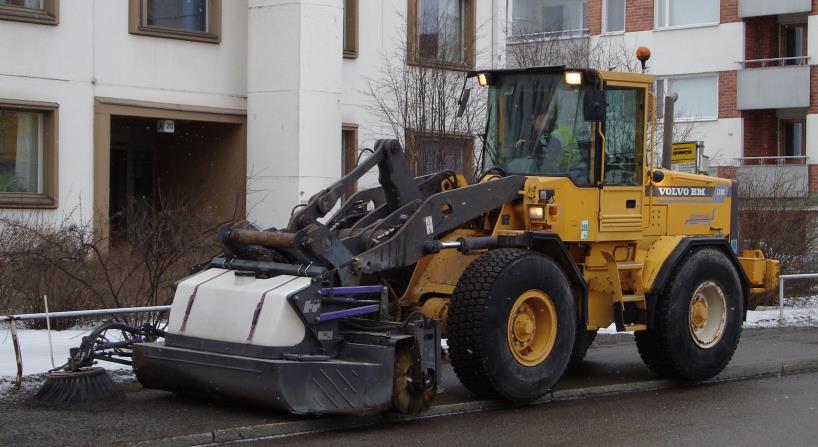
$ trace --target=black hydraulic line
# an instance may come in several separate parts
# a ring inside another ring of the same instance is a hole
[[[225,269],[251,271],[258,273],[273,275],[279,275],[284,274],[288,275],[314,277],[322,275],[327,270],[321,266],[308,265],[288,264],[266,261],[262,261],[238,259],[227,259],[223,257],[215,257],[210,263],[210,267],[221,268]]]

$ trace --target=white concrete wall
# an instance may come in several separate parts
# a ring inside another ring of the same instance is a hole
[[[807,164],[818,164],[818,114],[808,114],[806,117],[807,134],[806,139],[806,148]]]
[[[739,22],[699,27],[630,32],[621,35],[605,36],[593,36],[592,40],[607,39],[610,48],[625,48],[627,54],[633,54],[636,48],[645,46],[651,49],[652,56],[648,63],[648,72],[660,76],[677,76],[714,73],[737,70],[741,67],[737,62],[744,60],[744,24]],[[737,164],[735,158],[742,156],[743,138],[743,120],[739,118],[681,122],[676,125],[681,129],[689,129],[690,139],[704,141],[705,145],[704,154],[711,157],[711,165],[716,166]]]
[[[95,96],[146,100],[159,102],[243,109],[246,105],[247,53],[247,0],[227,0],[222,2],[222,35],[220,44],[204,43],[128,34],[128,0],[96,0],[92,30],[94,41],[92,56],[93,77],[96,81]],[[71,1],[63,1],[62,10],[69,9]],[[73,0],[86,4],[88,0]]]
[[[298,2],[275,0],[251,0],[248,5],[248,172],[250,176],[248,199],[248,218],[263,227],[286,225],[292,207],[310,197],[336,179],[340,175],[341,159],[342,40],[343,0],[305,0]]]
[[[93,184],[93,106],[95,97],[110,97],[209,107],[246,108],[246,43],[247,0],[223,1],[222,42],[218,45],[134,35],[128,33],[128,0],[60,0],[60,25],[52,26],[0,20],[0,99],[59,103],[59,209],[39,211],[0,210],[4,214],[40,214],[53,218],[70,215],[75,219],[91,220],[92,216]]]
[[[717,25],[679,29],[657,30],[625,33],[626,47],[634,49],[644,45],[652,50],[652,56],[648,64],[650,73],[660,76],[679,74],[688,74],[735,70],[740,67],[737,62],[744,60],[744,24],[740,22]]]

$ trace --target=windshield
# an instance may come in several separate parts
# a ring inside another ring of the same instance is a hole
[[[509,174],[570,177],[577,185],[588,185],[592,183],[592,153],[593,123],[585,121],[582,110],[583,100],[583,91],[580,87],[567,85],[562,73],[540,74],[518,74],[499,76],[490,88],[489,99],[488,124],[483,168],[499,167]]]

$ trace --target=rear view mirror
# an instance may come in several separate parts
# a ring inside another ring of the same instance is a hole
[[[464,88],[461,94],[461,96],[458,102],[459,108],[456,116],[459,118],[463,116],[468,103],[470,97],[471,89],[469,88]]]
[[[585,121],[592,122],[601,122],[605,120],[607,108],[606,95],[605,90],[594,89],[584,90],[583,114]]]

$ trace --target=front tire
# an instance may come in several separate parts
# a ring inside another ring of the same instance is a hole
[[[477,395],[487,398],[501,398],[513,401],[529,401],[542,397],[560,378],[569,362],[574,343],[576,320],[575,304],[567,278],[558,265],[550,258],[541,254],[519,249],[498,249],[483,254],[468,267],[459,280],[451,299],[448,321],[449,353],[454,370],[463,385]]]
[[[698,250],[687,257],[677,269],[663,295],[658,298],[653,328],[635,334],[638,350],[645,364],[655,373],[663,378],[697,381],[709,379],[722,371],[733,357],[740,336],[744,309],[742,286],[736,269],[724,253],[716,249],[707,248]]]

